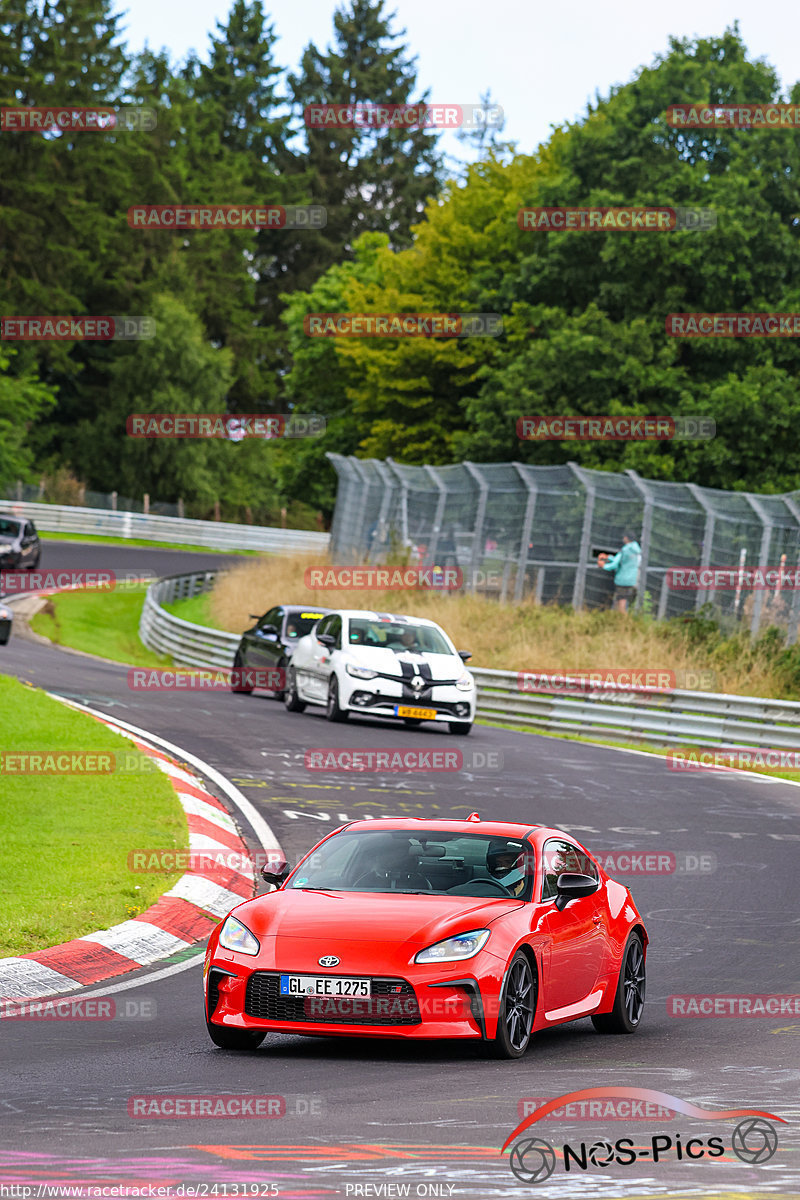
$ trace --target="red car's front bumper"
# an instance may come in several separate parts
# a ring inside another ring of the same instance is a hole
[[[372,996],[368,999],[337,997],[285,997],[280,995],[280,974],[312,973],[308,966],[293,961],[279,968],[274,965],[242,961],[243,955],[219,951],[206,961],[206,1013],[213,1023],[230,1029],[310,1035],[409,1038],[482,1038],[495,1036],[504,964],[485,951],[467,962],[408,966],[403,973],[392,969],[377,972],[374,959],[369,970],[353,970],[353,975],[372,979]]]

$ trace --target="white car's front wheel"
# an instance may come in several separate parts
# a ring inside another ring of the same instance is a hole
[[[304,711],[307,704],[298,697],[295,672],[292,668],[287,668],[283,698],[285,707],[290,712],[300,712]]]
[[[335,676],[332,676],[329,683],[326,710],[327,719],[332,722],[341,722],[347,719],[349,715],[348,710],[342,709],[339,703],[339,691],[338,682]]]
[[[449,732],[456,735],[465,736],[471,732],[472,724],[469,722],[455,722],[451,721],[449,724]]]

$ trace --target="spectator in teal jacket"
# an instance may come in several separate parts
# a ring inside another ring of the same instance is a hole
[[[621,612],[627,612],[628,601],[635,596],[641,559],[641,548],[633,532],[627,530],[623,535],[623,544],[620,550],[601,564],[604,570],[614,572],[614,606]]]

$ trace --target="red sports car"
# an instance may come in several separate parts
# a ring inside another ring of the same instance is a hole
[[[483,821],[474,813],[465,820],[393,819],[351,822],[322,839],[293,870],[283,862],[261,872],[278,889],[237,906],[210,936],[204,975],[207,1028],[215,1044],[229,1050],[255,1049],[268,1033],[426,1038],[459,1037],[483,1040],[490,1052],[506,1059],[523,1056],[536,1030],[588,1016],[602,1033],[632,1033],[641,1021],[645,992],[646,929],[626,887],[608,877],[591,855],[567,833],[548,827]]]

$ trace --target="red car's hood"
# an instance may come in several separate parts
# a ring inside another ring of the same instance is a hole
[[[485,927],[522,904],[516,899],[490,899],[464,896],[412,895],[385,893],[356,893],[292,889],[257,898],[237,908],[235,915],[260,939],[274,937],[278,943],[312,942],[326,953],[335,952],[335,943],[367,943],[375,947],[425,946],[454,934]]]

